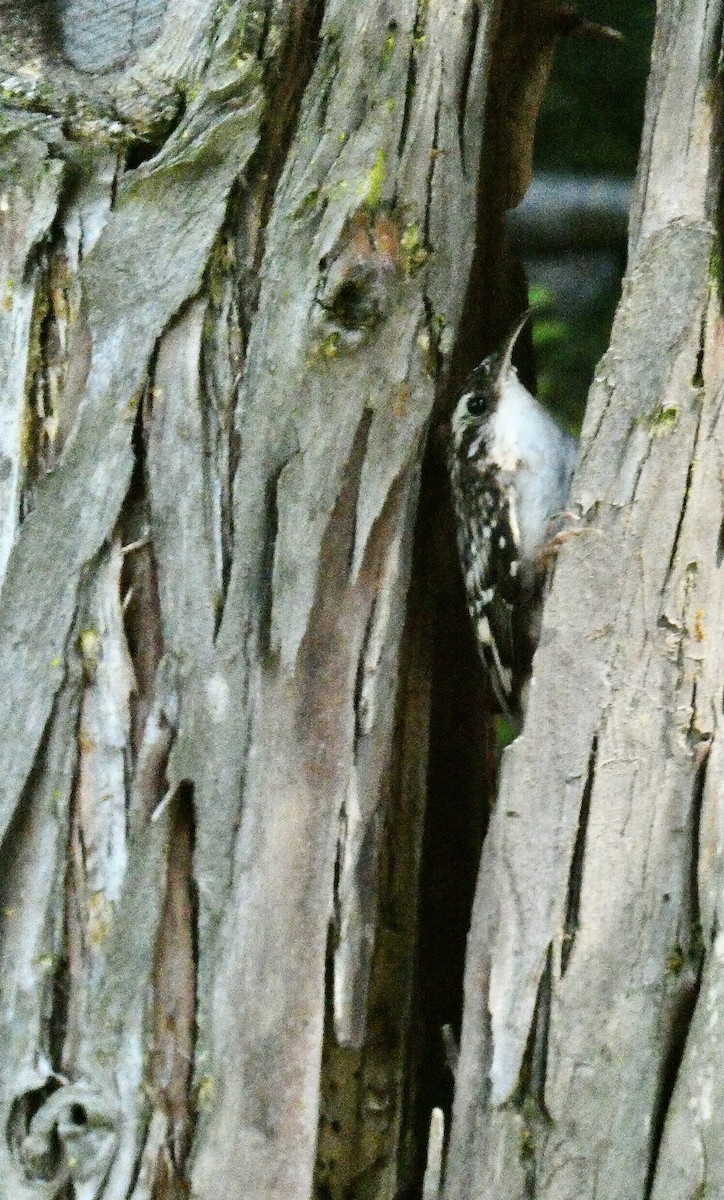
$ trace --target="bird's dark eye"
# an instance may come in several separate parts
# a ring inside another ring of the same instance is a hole
[[[484,415],[487,407],[487,396],[477,393],[472,395],[467,404],[467,410],[470,416],[478,417]]]

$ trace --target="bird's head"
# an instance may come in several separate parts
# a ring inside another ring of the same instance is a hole
[[[500,399],[501,389],[510,372],[515,370],[512,365],[512,354],[518,337],[534,310],[529,307],[517,321],[500,348],[488,355],[467,377],[451,417],[451,432],[454,445],[459,450],[467,431],[480,425],[492,412]]]

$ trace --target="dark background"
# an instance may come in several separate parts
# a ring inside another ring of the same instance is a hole
[[[534,157],[536,176],[548,172],[580,178],[603,177],[634,182],[655,16],[655,0],[588,0],[578,6],[584,18],[614,28],[623,35],[623,41],[580,34],[561,39],[556,54],[553,75],[539,116]],[[620,225],[607,242],[605,229],[598,245],[531,249],[524,242],[517,247],[526,265],[532,301],[544,304],[545,316],[536,321],[534,331],[539,394],[563,419],[575,433],[580,428],[588,389],[596,364],[606,349],[626,261],[626,239]]]

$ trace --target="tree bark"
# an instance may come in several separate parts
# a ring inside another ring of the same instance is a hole
[[[431,674],[423,610],[405,616],[422,457],[436,386],[442,386],[468,283],[493,6],[291,2],[200,4],[171,3],[12,10],[3,45],[2,217],[3,507],[0,631],[3,879],[2,1024],[0,1194],[18,1200],[43,1195],[123,1197],[309,1197],[319,1136],[318,1188],[337,1197],[353,1183],[392,1197],[417,1168],[409,1112],[410,1027]]]
[[[522,299],[502,228],[529,184],[535,120],[560,23],[552,0],[423,0],[118,3],[76,0],[66,5],[1,4],[0,245],[0,774],[0,1200],[159,1200],[191,1194],[198,1200],[386,1200],[420,1194],[431,1090],[426,1082],[446,972],[461,955],[470,879],[485,825],[492,741],[458,577],[436,432],[463,372],[490,347]],[[720,484],[718,259],[717,255],[719,7],[700,0],[668,0],[660,9],[624,300],[590,400],[573,500],[579,512],[560,549],[524,734],[507,753],[483,856],[468,948],[465,1014],[444,1196],[681,1197],[715,1186],[721,1172],[717,1130],[718,788]],[[443,1138],[438,1114],[424,1196],[434,1198]]]

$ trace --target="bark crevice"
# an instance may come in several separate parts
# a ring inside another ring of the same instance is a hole
[[[700,743],[693,782],[690,818],[690,861],[680,938],[668,957],[667,970],[674,978],[672,989],[673,1004],[664,1017],[662,1032],[665,1050],[661,1066],[660,1089],[653,1108],[650,1159],[644,1194],[645,1200],[650,1200],[654,1187],[658,1162],[668,1116],[677,1084],[700,995],[705,956],[712,948],[704,946],[698,888],[701,822],[711,742],[707,739]]]
[[[465,136],[467,113],[468,96],[470,88],[481,22],[480,5],[476,2],[467,4],[463,17],[463,21],[466,32],[467,53],[462,69],[459,94],[457,99],[458,119],[458,143],[463,173],[466,173],[466,140]]]
[[[574,946],[578,928],[579,912],[591,800],[595,779],[598,755],[598,735],[595,735],[591,745],[586,778],[581,798],[580,809],[573,852],[571,857],[566,894],[565,914],[560,955],[560,977],[565,975]]]

